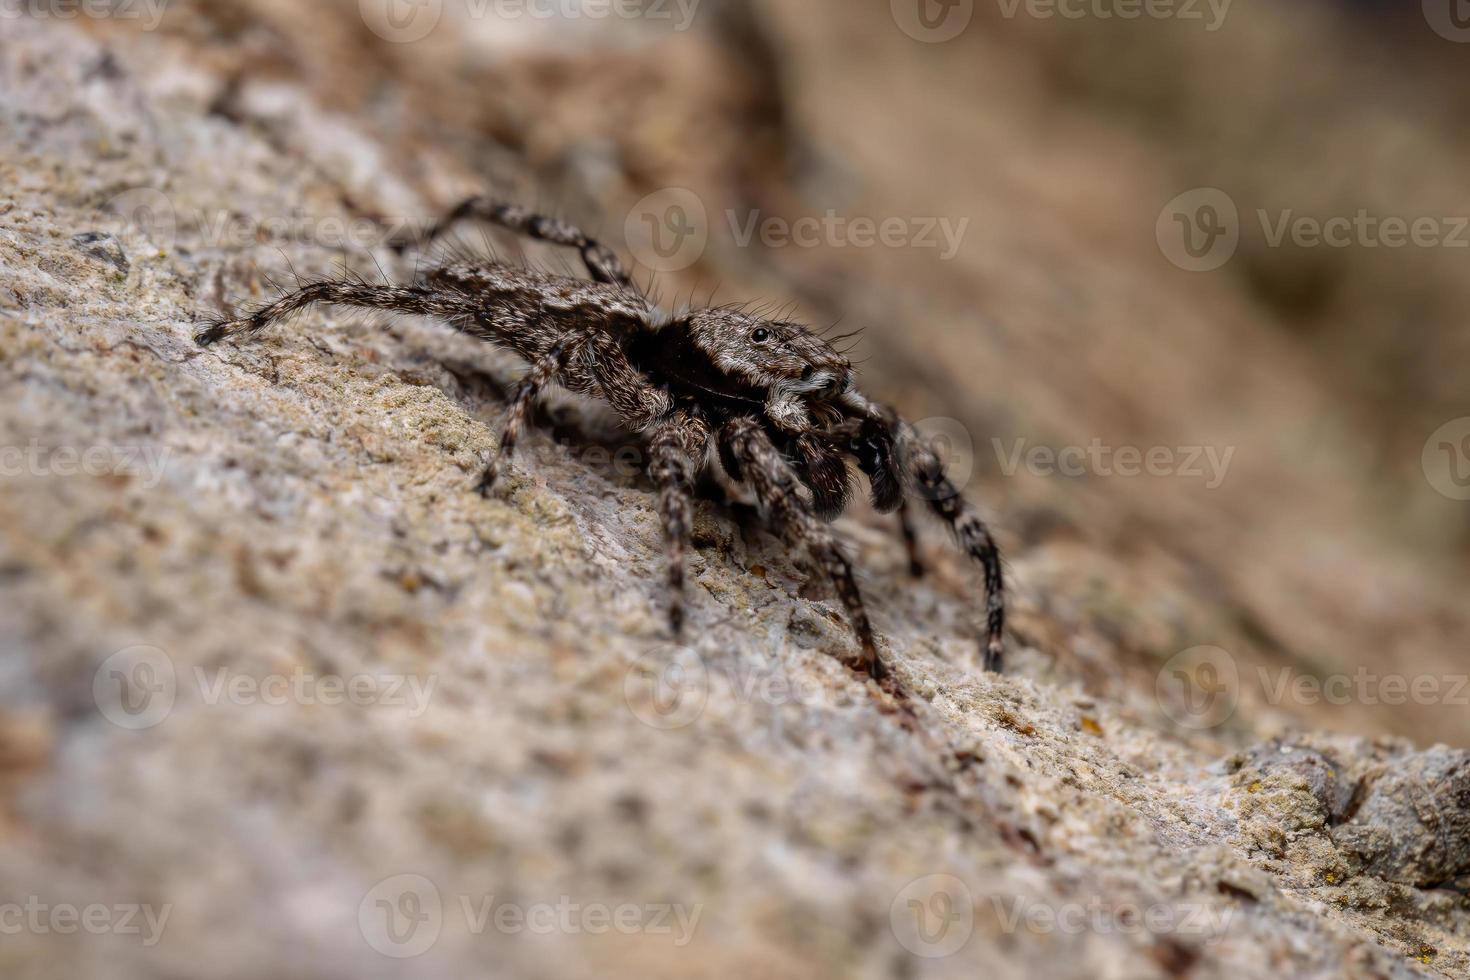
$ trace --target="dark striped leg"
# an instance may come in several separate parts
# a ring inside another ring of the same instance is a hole
[[[474,320],[479,307],[467,297],[428,289],[421,286],[370,285],[353,281],[311,283],[244,316],[211,320],[197,333],[195,339],[203,347],[231,337],[251,335],[314,304],[338,305],[440,318],[457,326]]]
[[[917,529],[914,522],[911,504],[906,497],[898,511],[900,530],[908,558],[910,577],[921,578],[926,572],[920,553]]]
[[[571,342],[564,340],[556,342],[545,355],[535,362],[516,388],[504,421],[499,445],[475,489],[482,495],[488,497],[492,492],[504,470],[510,465],[520,434],[524,428],[536,398],[557,376],[565,365]]]
[[[816,519],[808,501],[802,496],[797,476],[759,425],[752,419],[734,419],[722,431],[722,457],[735,468],[733,475],[747,483],[753,490],[766,516],[778,524],[793,547],[804,547],[830,577],[845,608],[861,645],[863,656],[862,668],[879,681],[888,673],[879,655],[874,634],[850,564],[827,526]]]
[[[456,223],[466,220],[476,220],[498,225],[537,240],[578,249],[592,278],[597,281],[634,289],[634,284],[618,256],[612,250],[587,236],[579,229],[569,223],[543,216],[518,206],[495,202],[483,197],[471,197],[454,208],[440,221],[426,232],[420,244],[426,246],[441,237]],[[393,243],[400,251],[410,243],[400,241]]]
[[[667,545],[670,626],[676,639],[682,634],[686,604],[685,578],[686,556],[692,529],[692,503],[695,481],[709,445],[710,431],[704,419],[681,411],[658,423],[650,438],[650,474],[658,490],[658,507]]]
[[[986,524],[973,510],[946,475],[939,457],[914,433],[901,442],[917,490],[927,501],[931,510],[951,528],[958,546],[983,568],[986,585],[987,632],[984,649],[984,668],[997,673],[1003,669],[1005,608],[1003,572],[999,551]]]

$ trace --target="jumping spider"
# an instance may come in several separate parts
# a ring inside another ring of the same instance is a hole
[[[906,421],[858,392],[849,360],[800,324],[759,318],[737,308],[705,308],[670,317],[659,313],[633,282],[615,253],[566,223],[473,197],[428,231],[419,244],[427,245],[461,219],[489,222],[542,241],[578,248],[593,281],[554,276],[500,264],[450,260],[420,273],[410,285],[376,285],[347,278],[311,283],[241,317],[212,319],[195,338],[204,347],[234,335],[248,335],[318,302],[430,317],[515,353],[532,365],[513,395],[496,456],[477,485],[488,494],[511,455],[535,399],[553,381],[574,392],[606,399],[629,430],[646,435],[668,554],[670,624],[677,637],[684,621],[684,572],[695,480],[706,467],[720,467],[732,483],[747,487],[758,507],[793,546],[803,546],[831,577],[862,647],[861,667],[878,679],[886,674],[851,566],[827,525],[849,503],[849,456],[869,481],[873,505],[882,513],[898,511],[913,570],[918,572],[909,498],[919,498],[952,529],[958,543],[984,570],[988,628],[983,647],[986,669],[1002,668],[1004,609],[1001,561],[990,532],[948,479],[937,455]]]

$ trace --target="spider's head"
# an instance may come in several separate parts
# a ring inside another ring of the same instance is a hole
[[[743,384],[760,389],[777,389],[786,394],[825,400],[836,397],[851,386],[851,363],[828,343],[803,326],[789,322],[768,320],[730,309],[710,309],[691,314],[687,321],[690,338],[709,358],[716,369]]]

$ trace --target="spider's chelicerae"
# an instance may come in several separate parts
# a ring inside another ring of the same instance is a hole
[[[898,513],[914,570],[918,571],[910,503],[919,500],[950,527],[958,543],[984,570],[987,620],[983,649],[987,669],[1001,669],[1004,613],[1001,561],[991,533],[950,482],[935,451],[893,411],[871,401],[857,389],[850,362],[823,339],[795,323],[764,319],[734,308],[706,308],[671,317],[659,313],[633,282],[615,253],[568,224],[476,197],[459,206],[425,235],[425,245],[465,218],[490,222],[542,241],[578,248],[593,281],[554,276],[493,263],[446,262],[420,273],[410,285],[378,285],[347,279],[312,283],[242,317],[211,320],[196,338],[203,345],[254,332],[318,302],[424,316],[516,353],[532,365],[512,398],[498,449],[477,488],[488,494],[511,454],[537,396],[551,383],[608,401],[629,431],[646,436],[669,562],[669,619],[677,636],[684,621],[684,570],[695,481],[705,467],[722,467],[729,480],[748,488],[761,512],[792,545],[804,547],[831,578],[862,646],[860,668],[881,679],[886,673],[853,571],[827,524],[845,509],[851,490],[850,458],[868,479],[875,509]]]

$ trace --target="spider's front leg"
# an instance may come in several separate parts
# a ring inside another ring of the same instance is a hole
[[[692,529],[692,505],[695,480],[706,457],[710,441],[710,428],[703,418],[681,410],[657,423],[651,434],[649,471],[658,491],[658,508],[667,546],[670,626],[676,639],[682,634],[686,603],[685,580],[686,556]]]
[[[797,475],[756,421],[740,417],[728,423],[721,432],[722,459],[732,475],[748,484],[754,492],[762,510],[779,526],[790,544],[804,547],[830,577],[850,619],[861,645],[864,659],[862,666],[874,679],[882,680],[888,673],[878,653],[875,637],[851,566],[828,527],[818,520],[809,501],[804,496]]]
[[[959,546],[984,570],[986,595],[986,636],[983,649],[985,669],[995,672],[1003,670],[1005,607],[1003,570],[999,551],[990,530],[949,479],[938,455],[916,430],[891,409],[872,403],[855,391],[843,396],[846,406],[857,413],[854,452],[873,485],[875,503],[881,511],[888,502],[898,509],[911,565],[916,574],[922,570],[917,559],[913,528],[909,518],[909,499],[902,495],[904,487],[924,500],[931,511],[947,524]]]

